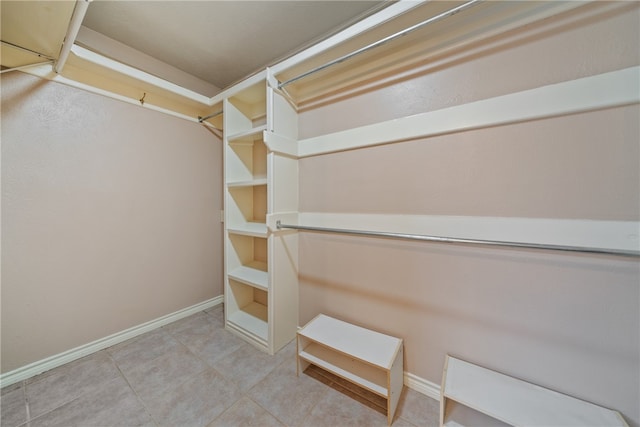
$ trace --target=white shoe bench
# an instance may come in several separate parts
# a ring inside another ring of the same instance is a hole
[[[550,426],[559,427],[563,426],[600,427],[628,426],[621,414],[615,411],[544,388],[452,357],[447,356],[443,373],[440,406],[440,425],[449,427],[466,426]]]
[[[297,332],[297,371],[298,375],[312,364],[383,397],[387,400],[387,412],[388,424],[391,425],[403,387],[403,344],[401,339],[386,335],[357,326],[320,314]]]

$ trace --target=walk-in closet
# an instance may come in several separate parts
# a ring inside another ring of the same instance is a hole
[[[101,0],[1,1],[1,68],[1,425],[15,427],[40,425],[241,426],[450,426],[529,425],[640,426],[640,3],[635,1],[196,1],[113,2]]]

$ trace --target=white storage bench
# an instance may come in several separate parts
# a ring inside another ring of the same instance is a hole
[[[452,357],[447,356],[443,373],[441,393],[440,425],[452,427],[459,426],[500,426],[504,425],[517,426],[560,426],[602,427],[627,426],[626,422],[618,412],[541,387]]]
[[[387,414],[389,426],[392,422],[403,387],[403,344],[402,339],[386,335],[357,326],[320,314],[297,332],[297,371],[298,375],[312,364],[381,396],[387,400]]]

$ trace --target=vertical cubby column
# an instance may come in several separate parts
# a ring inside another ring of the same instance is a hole
[[[285,213],[298,212],[298,169],[296,157],[273,146],[273,140],[284,141],[286,146],[295,147],[297,136],[297,115],[294,107],[267,84],[266,71],[229,90],[229,95],[224,100],[225,183],[225,324],[227,329],[272,355],[295,338],[298,318],[297,263],[298,256],[297,233],[290,231],[276,231],[266,226],[270,218]]]
[[[270,341],[269,314],[270,275],[269,268],[268,231],[266,224],[266,217],[269,210],[268,201],[269,184],[267,177],[267,149],[263,139],[263,133],[266,128],[266,85],[263,78],[240,87],[224,100],[225,186],[225,225],[226,229],[225,256],[225,327],[263,350],[268,350]]]

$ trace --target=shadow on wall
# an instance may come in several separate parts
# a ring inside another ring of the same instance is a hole
[[[8,96],[6,91],[3,95],[1,104],[2,110],[13,108],[13,104],[17,101],[23,100],[24,98],[36,96],[37,92],[45,88],[49,81],[42,79],[34,78],[32,79],[15,80],[20,82],[14,85],[18,87],[18,90],[14,90],[8,91],[9,95]],[[14,71],[9,74],[5,74],[2,76],[2,80],[8,80],[13,77],[19,77],[22,73]]]

